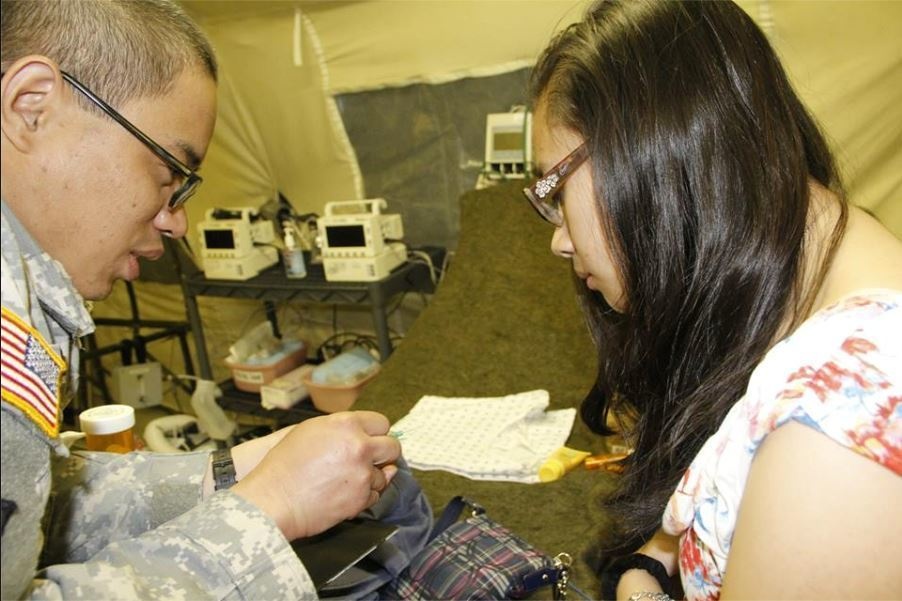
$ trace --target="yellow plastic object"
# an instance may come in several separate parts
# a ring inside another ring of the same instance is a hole
[[[541,482],[550,482],[559,479],[566,473],[581,464],[590,454],[589,452],[572,449],[564,446],[556,450],[542,465],[539,469],[539,478]]]

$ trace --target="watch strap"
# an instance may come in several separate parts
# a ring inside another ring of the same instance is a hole
[[[231,454],[231,450],[227,448],[214,450],[211,456],[214,482],[214,490],[222,490],[227,489],[236,483],[236,473],[233,460]]]

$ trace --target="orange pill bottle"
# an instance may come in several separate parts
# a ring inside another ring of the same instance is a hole
[[[135,424],[135,413],[133,407],[126,405],[104,405],[83,411],[79,416],[80,426],[86,437],[86,446],[88,450],[121,453],[127,453],[135,450],[136,446],[133,431]]]

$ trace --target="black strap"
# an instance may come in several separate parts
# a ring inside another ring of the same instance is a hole
[[[552,586],[557,584],[561,577],[562,571],[560,567],[552,565],[528,574],[524,576],[520,585],[521,590],[523,591],[514,591],[514,598],[523,598],[516,594],[521,592],[523,597],[545,586]]]
[[[431,541],[459,519],[461,514],[465,508],[469,507],[474,515],[482,514],[485,511],[483,507],[477,503],[462,496],[456,496],[448,502],[440,517],[436,520],[428,538],[427,543]]]
[[[616,590],[622,574],[631,569],[640,569],[646,571],[655,578],[663,591],[671,596],[670,579],[662,563],[652,557],[639,553],[628,555],[614,559],[604,570],[601,577],[602,591],[602,599],[612,600],[617,598]]]
[[[213,451],[211,458],[214,481],[214,490],[226,490],[236,483],[236,474],[230,448],[223,448]]]
[[[14,501],[5,499],[0,499],[0,536],[1,536],[9,519],[17,510],[17,505]]]

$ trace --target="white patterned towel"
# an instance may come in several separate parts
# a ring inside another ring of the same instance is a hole
[[[401,441],[404,457],[412,467],[423,470],[444,470],[477,480],[497,480],[530,483],[539,482],[538,469],[543,461],[567,441],[577,412],[573,408],[546,412],[549,402],[549,393],[545,390],[536,390],[500,397],[462,398],[423,396],[407,415],[394,424],[391,433]]]

